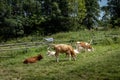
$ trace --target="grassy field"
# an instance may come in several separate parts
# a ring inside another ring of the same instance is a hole
[[[56,42],[54,43],[62,43],[63,40],[65,42],[63,43],[72,44],[74,47],[74,42],[78,40],[89,41],[92,39],[94,39],[92,44],[95,49],[95,51],[93,52],[83,52],[77,55],[77,60],[75,61],[68,61],[65,57],[65,55],[60,55],[60,62],[55,62],[55,57],[48,57],[46,54],[46,46],[44,46],[41,48],[33,48],[28,50],[27,53],[23,50],[24,51],[11,51],[4,53],[0,53],[0,56],[12,56],[10,57],[0,57],[0,80],[120,80],[120,37],[116,37],[116,35],[119,36],[120,36],[120,30],[113,30],[109,31],[97,31],[89,32],[85,31],[77,32],[59,33],[51,36],[46,36],[55,38]],[[22,63],[24,59],[38,54],[40,53],[43,55],[44,59],[36,63],[30,64],[24,64]],[[110,35],[115,35],[115,36],[110,37],[112,36]],[[24,41],[24,37],[22,40]]]

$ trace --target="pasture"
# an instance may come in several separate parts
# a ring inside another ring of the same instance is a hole
[[[47,45],[43,44],[42,47],[28,48],[26,52],[24,49],[22,50],[7,51],[3,53],[1,51],[0,56],[4,56],[2,57],[0,57],[0,80],[120,80],[120,30],[111,30],[107,31],[90,31],[92,32],[84,31],[77,32],[59,33],[54,35],[48,36],[45,37],[53,37],[55,40],[54,44],[55,43],[62,43],[71,44],[74,48],[74,42],[79,41],[85,41],[89,42],[92,38],[93,40],[92,44],[95,49],[95,51],[93,52],[81,52],[81,53],[77,55],[77,60],[75,61],[69,61],[65,58],[65,54],[62,54],[58,57],[60,58],[60,62],[55,62],[55,57],[48,57],[46,54]],[[26,58],[37,55],[37,54],[41,53],[43,57],[43,59],[35,63],[31,64],[23,64],[23,62]],[[36,39],[36,41],[41,41],[42,39],[38,38],[40,39]],[[21,41],[26,41],[24,40],[27,38],[22,38]],[[6,43],[10,43],[15,41],[10,41]],[[26,40],[27,41],[32,41],[30,40]],[[2,48],[1,46],[0,50]]]

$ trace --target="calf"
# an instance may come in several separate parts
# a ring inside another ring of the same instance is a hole
[[[71,55],[73,59],[76,60],[76,54],[72,46],[65,44],[54,44],[53,47],[55,51],[55,53],[56,61],[59,62],[59,58],[58,57],[60,53],[66,53],[66,55],[68,55],[70,61],[71,59]]]
[[[39,55],[25,59],[23,62],[25,64],[30,63],[34,63],[39,60],[43,59],[42,55],[40,53]]]
[[[79,52],[78,49],[74,49],[74,52],[77,54],[81,53]]]
[[[55,56],[55,51],[52,51],[48,50],[47,53],[48,56]]]

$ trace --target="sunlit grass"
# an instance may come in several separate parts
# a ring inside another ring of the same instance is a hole
[[[80,80],[78,79],[87,80],[94,80],[98,79],[101,80],[105,79],[112,80],[119,80],[120,76],[120,65],[119,60],[120,62],[120,56],[119,52],[120,50],[118,49],[119,45],[115,44],[117,45],[101,46],[93,46],[96,47],[96,48],[94,52],[85,52],[81,53],[77,56],[77,60],[75,61],[70,61],[66,60],[65,55],[60,55],[60,62],[58,63],[55,62],[55,58],[54,57],[52,58],[48,57],[45,53],[45,51],[43,51],[41,52],[44,57],[44,59],[36,63],[32,64],[27,64],[27,65],[22,63],[25,58],[33,56],[39,54],[36,52],[31,52],[31,51],[25,54],[22,54],[22,55],[18,53],[14,58],[6,58],[6,60],[1,61],[0,68],[0,75],[1,79],[6,80],[13,79],[30,80],[34,80],[32,79],[39,80],[62,80],[60,79],[65,80]],[[7,77],[4,77],[5,76]]]

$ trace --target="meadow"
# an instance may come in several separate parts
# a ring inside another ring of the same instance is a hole
[[[77,60],[75,61],[68,61],[65,56],[66,55],[62,54],[59,56],[60,60],[60,62],[55,62],[55,57],[48,57],[46,54],[47,49],[48,45],[46,44],[42,45],[42,47],[31,48],[27,50],[27,52],[23,50],[7,51],[4,53],[2,53],[1,51],[0,56],[11,56],[9,57],[0,57],[0,80],[120,80],[120,29],[116,30],[100,31],[84,31],[72,32],[68,32],[64,33],[64,32],[59,33],[49,36],[43,36],[46,37],[53,37],[54,39],[54,43],[64,43],[72,45],[74,48],[75,46],[75,42],[78,41],[83,41],[90,42],[91,38],[93,40],[92,43],[93,46],[95,50],[94,52],[81,52],[81,53],[77,55]],[[44,58],[42,60],[32,64],[23,64],[24,59],[28,58],[29,57],[37,55],[38,54],[42,54]],[[19,42],[20,41],[29,41],[33,40],[33,37],[29,36],[30,37],[20,38]],[[34,41],[41,41],[44,39],[38,36],[33,36],[35,37]],[[14,39],[10,41],[6,42],[7,43],[15,43]]]

